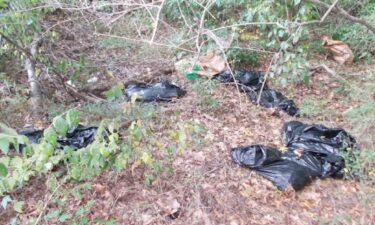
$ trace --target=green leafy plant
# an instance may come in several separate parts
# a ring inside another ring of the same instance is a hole
[[[123,114],[131,121],[127,129],[120,135],[120,123],[115,120],[103,120],[99,125],[94,142],[84,148],[74,149],[68,146],[60,150],[56,138],[65,136],[69,128],[76,127],[80,121],[80,116],[77,110],[70,110],[65,113],[54,118],[51,126],[45,129],[39,144],[29,144],[25,136],[18,135],[16,131],[1,124],[0,142],[2,151],[6,155],[0,158],[0,194],[10,191],[16,187],[24,185],[32,176],[54,173],[52,169],[59,164],[63,164],[68,170],[65,178],[76,180],[87,180],[110,168],[119,171],[127,168],[131,165],[135,167],[143,165],[149,170],[145,175],[145,183],[150,184],[159,173],[169,171],[169,161],[163,158],[171,158],[177,151],[181,154],[189,147],[188,143],[197,141],[201,132],[200,125],[191,121],[172,124],[164,122],[160,124],[162,130],[177,130],[171,132],[164,141],[175,147],[176,151],[163,149],[159,139],[153,132],[152,120],[155,116],[152,109],[145,111],[134,100],[126,107]],[[9,154],[10,144],[17,148],[20,143],[24,145],[21,156],[14,156]],[[155,158],[159,153],[155,154],[154,151],[162,153],[162,158]],[[65,222],[67,215],[62,217]]]
[[[123,93],[124,85],[121,83],[117,83],[119,84],[114,85],[111,89],[105,92],[105,94],[107,98],[108,101],[113,101],[117,99],[121,99],[119,98],[123,97]]]
[[[245,65],[249,65],[254,66],[258,65],[259,61],[259,54],[255,52],[252,52],[248,50],[244,49],[230,49],[226,52],[228,60],[232,66],[236,67],[241,65],[241,66]]]

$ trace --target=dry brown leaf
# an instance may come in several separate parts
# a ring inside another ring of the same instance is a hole
[[[353,61],[353,55],[352,51],[348,45],[341,41],[335,40],[333,40],[326,36],[322,36],[323,44],[323,48],[327,49],[332,56],[335,61],[341,64],[351,64]]]
[[[174,198],[168,197],[169,198],[160,199],[156,202],[157,204],[160,208],[163,215],[164,216],[168,216],[173,219],[175,219],[178,217],[179,217],[181,210],[181,206],[179,202]]]
[[[198,75],[204,76],[208,76],[210,77],[219,73],[225,70],[226,68],[226,62],[214,51],[209,51],[206,55],[199,57],[198,61],[198,65],[200,69],[198,73]]]
[[[152,223],[154,220],[156,218],[149,214],[143,214],[141,215],[142,223],[143,225],[147,225]]]

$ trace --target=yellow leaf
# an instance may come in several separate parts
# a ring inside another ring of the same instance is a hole
[[[131,169],[132,173],[134,173],[134,170],[141,164],[141,160],[138,159],[132,164]]]
[[[153,160],[152,159],[151,155],[146,152],[143,153],[141,158],[145,165],[151,165]]]
[[[113,72],[108,70],[106,72],[108,76],[113,77],[114,77]]]

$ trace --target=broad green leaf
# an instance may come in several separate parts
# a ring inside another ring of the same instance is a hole
[[[104,158],[107,158],[111,153],[111,151],[108,147],[104,146],[100,146],[99,150],[101,154]]]
[[[64,214],[59,217],[59,221],[62,222],[66,221],[66,220],[71,218],[73,216],[71,214],[67,213],[65,214]]]
[[[151,155],[145,152],[144,152],[141,157],[141,158],[145,165],[151,165],[151,164],[153,161]]]
[[[58,134],[59,134],[63,136],[65,136],[68,130],[68,125],[65,119],[64,119],[60,116],[53,118],[53,125]]]
[[[25,136],[21,135],[20,134],[17,138],[18,143],[21,144],[25,144],[29,143],[29,139]]]
[[[72,109],[68,111],[66,116],[66,120],[69,126],[70,127],[74,127],[78,126],[78,125],[80,121],[80,116],[78,111],[73,109]]]
[[[89,224],[89,219],[87,218],[81,218],[78,224],[79,225],[84,225]]]
[[[16,136],[18,135],[17,131],[11,128],[10,128],[4,124],[2,123],[0,123],[0,133],[4,133],[9,135]]]
[[[0,138],[0,150],[5,154],[7,154],[9,151],[9,140],[5,138]]]
[[[24,204],[24,201],[17,201],[13,200],[13,207],[16,212],[21,213],[22,213],[22,209]]]
[[[58,218],[60,214],[62,211],[62,209],[58,209],[50,212],[46,215],[44,217],[45,220],[49,220],[51,219]]]
[[[44,138],[47,142],[56,147],[57,145],[57,134],[53,128],[49,127],[50,128],[45,129],[43,133]]]
[[[22,170],[24,163],[23,159],[19,157],[15,157],[13,158],[12,158],[10,162],[10,166],[13,168],[15,168],[19,170]]]
[[[118,83],[120,84],[117,84],[111,88],[111,89],[106,92],[105,93],[106,96],[108,101],[113,101],[122,97],[123,95],[122,89],[124,88],[123,84],[122,83]]]
[[[116,224],[116,220],[112,219],[110,220],[96,219],[95,218],[95,223],[102,225],[114,225]]]
[[[11,197],[9,195],[5,195],[7,196],[4,196],[1,202],[2,207],[5,209],[7,208],[8,203],[12,201]]]
[[[0,177],[6,177],[8,175],[8,171],[6,166],[2,163],[0,163]]]
[[[9,4],[5,1],[0,1],[0,9],[6,8],[8,5]]]
[[[85,213],[86,211],[84,207],[79,207],[76,212],[74,216],[74,217],[78,218],[76,217],[79,217]]]

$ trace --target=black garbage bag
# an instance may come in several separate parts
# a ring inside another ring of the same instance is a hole
[[[355,139],[344,130],[340,128],[328,128],[320,124],[316,125],[310,125],[297,121],[292,121],[285,123],[282,129],[282,139],[285,146],[294,149],[303,149],[306,151],[313,152],[326,155],[329,154],[339,155],[339,151],[340,149],[344,150],[355,147],[356,143]]]
[[[17,132],[21,135],[22,135],[26,136],[31,144],[39,143],[39,142],[43,135],[43,130],[41,130],[33,128],[25,128]],[[21,148],[23,147],[25,146],[21,146]]]
[[[232,158],[236,163],[249,168],[254,169],[259,168],[265,165],[268,165],[272,163],[280,160],[282,155],[280,151],[274,148],[264,147],[266,146],[260,145],[250,145],[252,146],[238,147],[231,150]]]
[[[264,74],[258,71],[244,70],[235,70],[232,75],[228,69],[218,74],[214,77],[221,82],[226,83],[234,82],[234,78],[238,82],[240,87],[242,91],[246,92],[252,102],[256,104],[262,86],[264,81]],[[271,89],[265,84],[263,88],[259,103],[262,106],[268,108],[278,108],[293,116],[298,114],[298,109],[295,104],[293,100],[290,100],[281,93]]]
[[[300,165],[308,168],[313,172],[315,176],[321,176],[323,169],[322,161],[317,157],[311,154],[306,154],[302,151],[303,152],[296,150],[299,152],[293,151],[291,151],[287,152],[282,155],[282,159],[294,162]]]
[[[290,115],[293,116],[297,114],[298,113],[298,109],[295,104],[293,100],[290,100],[283,95],[281,93],[271,89],[263,89],[260,99],[259,104],[264,107],[269,108],[274,108],[276,107],[284,111]],[[254,92],[249,92],[247,93],[251,101],[256,104],[258,99],[259,93],[260,91],[255,92],[253,91]]]
[[[264,80],[264,75],[263,73],[258,71],[244,70],[234,70],[232,75],[230,71],[226,70],[215,76],[215,79],[219,80],[220,82],[227,83],[234,82],[233,76],[233,74],[236,80],[240,85],[241,89],[245,92],[254,91],[261,89],[262,84]],[[265,85],[266,90],[268,88],[266,84]]]
[[[299,190],[312,181],[312,180],[319,175],[316,171],[312,170],[308,167],[302,165],[291,160],[287,160],[283,159],[281,152],[276,149],[267,147],[260,145],[250,145],[252,146],[241,147],[232,149],[231,155],[233,160],[238,164],[249,168],[254,170],[262,176],[269,180],[280,190],[286,190],[290,185],[294,190]]]
[[[61,146],[69,146],[75,148],[73,149],[78,149],[83,148],[90,144],[94,141],[97,131],[97,129],[99,128],[91,126],[93,127],[79,127],[71,129],[69,129],[65,138],[58,138],[58,144]]]
[[[236,163],[254,170],[258,173],[270,180],[281,190],[285,190],[289,185],[298,190],[310,183],[312,179],[317,177],[324,178],[328,177],[337,178],[344,178],[345,159],[339,154],[343,151],[348,151],[357,149],[356,140],[344,130],[339,128],[328,128],[322,125],[310,125],[297,121],[292,121],[285,124],[282,129],[283,142],[288,148],[287,153],[282,153],[276,149],[267,147],[260,145],[253,145],[245,147],[233,148],[231,154],[232,158]]]
[[[136,93],[137,95],[137,100],[144,101],[144,102],[161,101],[167,101],[173,98],[177,98],[182,96],[186,94],[186,91],[182,89],[176,85],[167,80],[163,80],[163,81],[151,85],[138,83],[129,84],[126,90],[126,94],[129,99],[131,99]]]
[[[256,169],[258,173],[269,180],[280,190],[284,191],[291,186],[296,191],[300,190],[307,185],[313,181],[316,176],[314,172],[307,167],[302,166],[292,161],[286,160],[282,160],[272,164]]]
[[[63,149],[65,146],[69,146],[75,149],[78,149],[83,148],[90,144],[94,141],[97,131],[98,128],[93,126],[92,127],[88,127],[78,126],[79,127],[69,129],[67,133],[66,137],[59,137],[57,138],[58,148],[59,148]],[[19,134],[26,136],[29,140],[30,143],[33,144],[39,143],[43,135],[43,130],[38,130],[31,128],[27,128],[20,131],[19,130]],[[21,144],[20,148],[21,150],[26,146],[22,145]]]
[[[292,121],[285,124],[282,129],[283,144],[292,151],[296,149],[301,149],[305,152],[313,155],[322,161],[322,171],[321,176],[326,177],[331,176],[337,178],[342,178],[344,175],[345,162],[340,153],[343,151],[352,151],[357,148],[356,140],[344,130],[340,128],[328,128],[323,125],[318,124],[316,125],[310,125],[297,121]]]

